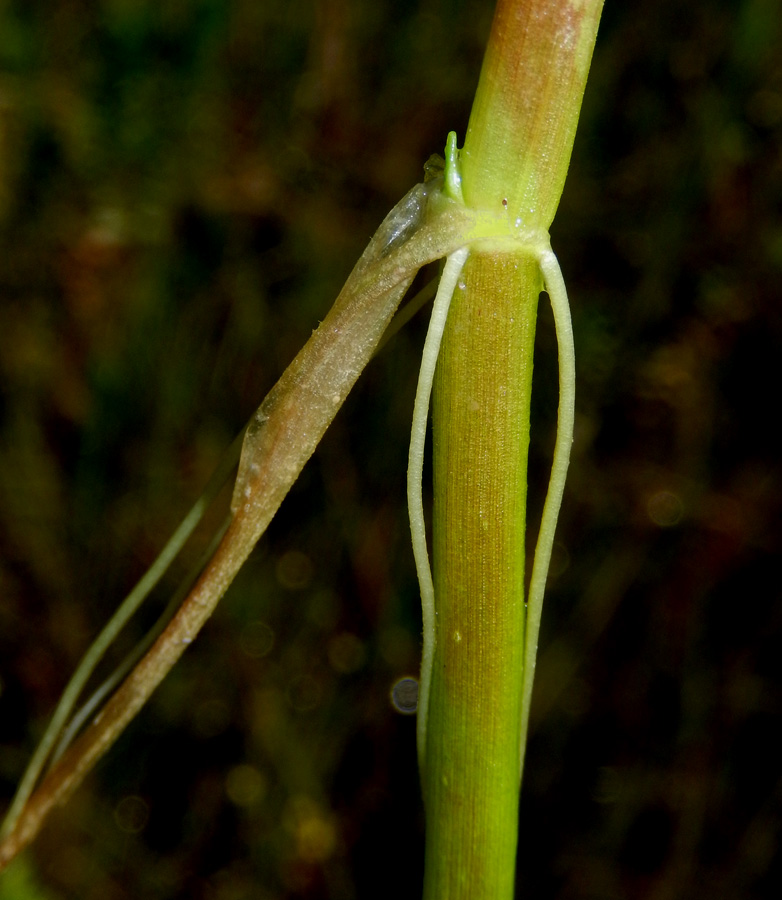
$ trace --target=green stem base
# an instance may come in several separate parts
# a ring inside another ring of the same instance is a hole
[[[434,576],[436,608],[436,640],[429,707],[424,787],[427,822],[425,900],[508,900],[513,897],[520,766],[521,693],[524,655],[524,546],[529,412],[536,313],[541,280],[537,261],[529,255],[504,252],[471,254],[453,299],[435,381],[434,425],[435,507]]]

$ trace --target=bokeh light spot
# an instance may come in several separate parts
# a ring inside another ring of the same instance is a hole
[[[150,810],[147,802],[137,795],[128,795],[120,800],[113,812],[115,822],[120,831],[127,834],[138,834],[145,828],[149,819]]]
[[[240,645],[244,653],[251,658],[259,659],[264,657],[270,653],[273,647],[275,637],[274,632],[264,621],[256,620],[248,623],[244,628],[240,636]]]
[[[657,525],[661,527],[671,527],[677,525],[683,516],[683,504],[678,494],[665,490],[654,493],[647,501],[647,513],[650,519]]]
[[[301,551],[292,550],[287,552],[280,557],[276,565],[276,576],[280,585],[287,590],[303,590],[311,583],[313,572],[313,566],[309,557]]]
[[[232,768],[226,776],[225,787],[226,794],[231,802],[237,806],[244,807],[251,807],[256,805],[264,799],[267,791],[267,783],[263,774],[254,766],[247,764],[241,764]]]
[[[391,702],[398,712],[407,715],[411,715],[415,713],[417,709],[418,697],[418,681],[410,677],[406,677],[397,681],[393,686],[391,692]]]
[[[366,660],[366,652],[364,644],[355,634],[344,632],[337,635],[328,643],[328,657],[330,664],[335,671],[345,674],[349,674],[358,670],[363,666]]]

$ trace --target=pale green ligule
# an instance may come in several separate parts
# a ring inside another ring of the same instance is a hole
[[[445,185],[445,192],[450,198],[462,204],[464,203],[462,189],[462,178],[459,165],[459,150],[457,147],[457,133],[452,131],[448,134],[445,152],[445,169],[444,173]]]

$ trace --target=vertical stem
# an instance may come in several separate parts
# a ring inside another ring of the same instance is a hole
[[[527,227],[548,229],[554,217],[566,177],[603,0],[498,0],[461,158],[465,203],[476,208],[497,209],[504,199],[509,214]]]
[[[513,898],[523,715],[522,686],[525,682],[525,639],[524,564],[527,458],[535,317],[542,276],[534,255],[482,246],[473,246],[452,304],[437,371],[434,395],[434,532],[435,648],[429,695],[424,787],[427,827],[424,900],[509,900]],[[467,208],[507,214],[510,223],[545,233],[554,217],[566,175],[603,0],[499,0],[461,159],[461,186]],[[525,689],[528,701],[532,681],[528,670]]]
[[[537,262],[529,256],[507,253],[477,253],[469,258],[452,303],[435,383],[434,442],[435,489],[434,574],[437,617],[435,659],[432,677],[425,776],[427,843],[424,899],[502,900],[513,896],[520,762],[519,741],[524,648],[524,546],[527,458],[535,315],[541,283]]]

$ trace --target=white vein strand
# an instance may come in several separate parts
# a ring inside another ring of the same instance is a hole
[[[550,246],[546,244],[538,249],[537,257],[552,308],[558,347],[559,385],[559,399],[556,438],[549,483],[542,513],[540,529],[535,550],[528,594],[525,638],[522,698],[521,764],[523,770],[525,747],[544,595],[557,523],[563,496],[573,440],[575,408],[575,386],[576,378],[573,330],[566,287],[558,261]]]
[[[462,247],[447,257],[434,302],[429,326],[424,346],[413,411],[407,480],[407,494],[413,550],[422,604],[423,644],[417,715],[417,742],[420,774],[424,773],[428,704],[436,640],[434,587],[427,544],[422,492],[423,466],[429,407],[436,365],[451,300],[469,252],[468,247]]]

